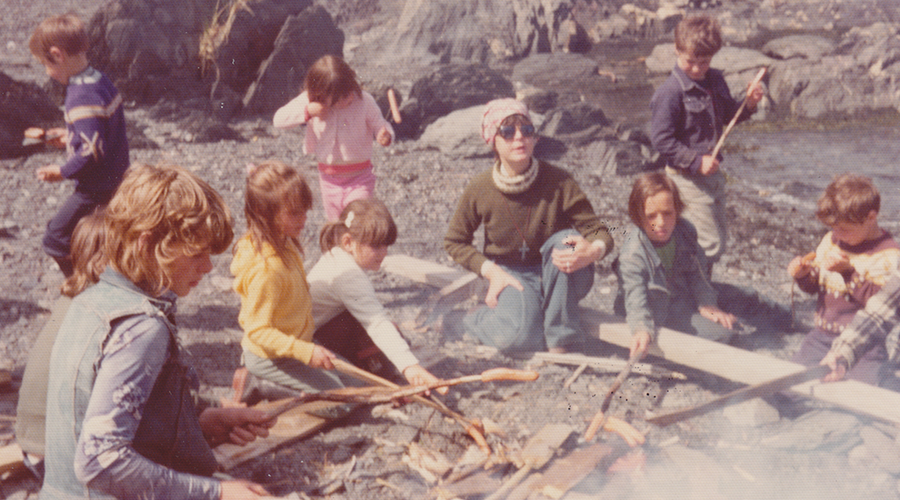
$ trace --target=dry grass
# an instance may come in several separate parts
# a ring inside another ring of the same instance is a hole
[[[202,71],[204,75],[212,68],[217,67],[216,63],[218,48],[227,42],[234,21],[238,13],[243,10],[253,15],[253,11],[250,4],[260,0],[219,0],[209,25],[203,32],[199,41],[199,55]]]

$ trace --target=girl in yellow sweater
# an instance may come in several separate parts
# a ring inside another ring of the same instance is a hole
[[[250,385],[259,385],[258,378],[293,390],[316,392],[355,384],[333,370],[335,354],[323,347],[313,343],[314,325],[311,300],[303,262],[303,252],[299,239],[306,221],[306,215],[312,204],[312,194],[303,177],[292,168],[276,161],[270,161],[251,168],[247,180],[245,205],[248,233],[235,244],[231,273],[235,276],[234,288],[241,298],[239,321],[244,333],[241,343],[245,370],[237,370],[234,381],[235,397],[244,401]],[[255,376],[253,384],[248,383],[248,376]]]

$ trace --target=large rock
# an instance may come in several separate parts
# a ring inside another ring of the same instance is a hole
[[[142,102],[152,102],[163,96],[174,97],[202,93],[198,86],[199,40],[204,28],[212,23],[217,2],[213,0],[113,0],[99,9],[90,21],[88,29],[91,40],[90,58],[92,63],[110,76],[127,99]]]
[[[482,63],[493,60],[520,57],[535,53],[572,48],[572,13],[576,2],[571,0],[514,0],[506,2],[487,2],[480,0],[446,0],[424,1],[404,1],[397,15],[383,31],[380,40],[371,42],[379,48],[369,53],[384,65],[416,63],[465,61]],[[580,36],[576,26],[576,39]]]
[[[429,125],[422,134],[418,141],[419,146],[426,148],[439,149],[442,153],[461,157],[469,157],[486,156],[491,154],[490,146],[486,144],[481,135],[480,126],[485,106],[481,105],[454,111],[447,115],[439,118]]]
[[[598,65],[596,61],[581,55],[569,53],[543,53],[529,56],[516,63],[513,69],[512,80],[516,82],[524,82],[540,88],[553,79],[575,79],[596,76]]]
[[[611,127],[611,121],[604,115],[603,111],[586,103],[577,103],[571,105],[560,107],[550,111],[539,130],[542,135],[555,138],[569,144],[577,146],[584,145],[599,139],[615,138],[615,129]]]
[[[852,116],[880,110],[891,109],[900,111],[900,63],[900,24],[877,23],[864,28],[853,28],[846,34],[831,55],[827,55],[818,60],[794,59],[776,62],[772,65],[770,79],[770,94],[777,112],[799,118],[818,119],[835,116]]]
[[[0,158],[8,158],[25,154],[28,149],[22,146],[24,129],[34,126],[44,128],[63,125],[63,114],[42,89],[33,83],[24,83],[14,80],[5,74],[0,72]]]
[[[823,56],[831,53],[834,49],[836,44],[832,41],[823,37],[812,35],[792,35],[771,40],[763,46],[762,51],[765,55],[773,58],[782,60],[794,58],[801,58],[806,59],[812,62],[819,61]]]
[[[474,105],[484,104],[494,99],[504,97],[515,97],[515,93],[511,82],[502,76],[499,72],[481,64],[445,65],[433,73],[420,79],[413,84],[408,98],[401,107],[403,122],[394,129],[401,137],[418,137],[427,126],[438,118],[458,109],[468,108]]]
[[[255,82],[251,84],[243,99],[245,114],[271,114],[298,94],[303,87],[303,82],[308,68],[322,56],[329,54],[342,57],[344,34],[334,23],[331,17],[323,7],[315,6],[289,18],[284,24],[274,43],[274,48],[268,58],[259,69],[259,75]]]
[[[270,56],[275,46],[275,42],[288,18],[297,15],[312,5],[312,0],[257,0],[248,3],[246,7],[235,10],[232,18],[218,25],[216,35],[208,37],[211,54],[214,58],[214,64],[218,82],[227,85],[239,93],[244,93],[256,79],[260,67]]]

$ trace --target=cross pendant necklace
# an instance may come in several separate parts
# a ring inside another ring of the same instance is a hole
[[[527,244],[525,235],[523,230],[519,226],[514,217],[509,205],[505,205],[510,219],[522,239],[522,243],[518,251],[521,253],[521,258],[522,262],[525,262],[527,254],[530,249]],[[531,216],[531,211],[533,207],[529,207],[526,218],[525,224],[525,228],[527,228],[527,225],[530,220]]]
[[[521,258],[524,263],[528,250],[529,252],[529,248],[526,243],[524,238],[523,236],[522,244],[519,250],[521,254]]]

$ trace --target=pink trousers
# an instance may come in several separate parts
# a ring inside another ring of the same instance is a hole
[[[330,175],[320,171],[319,175],[321,195],[327,221],[333,221],[338,220],[343,209],[353,200],[373,197],[376,178],[371,167],[359,171],[357,175]]]

